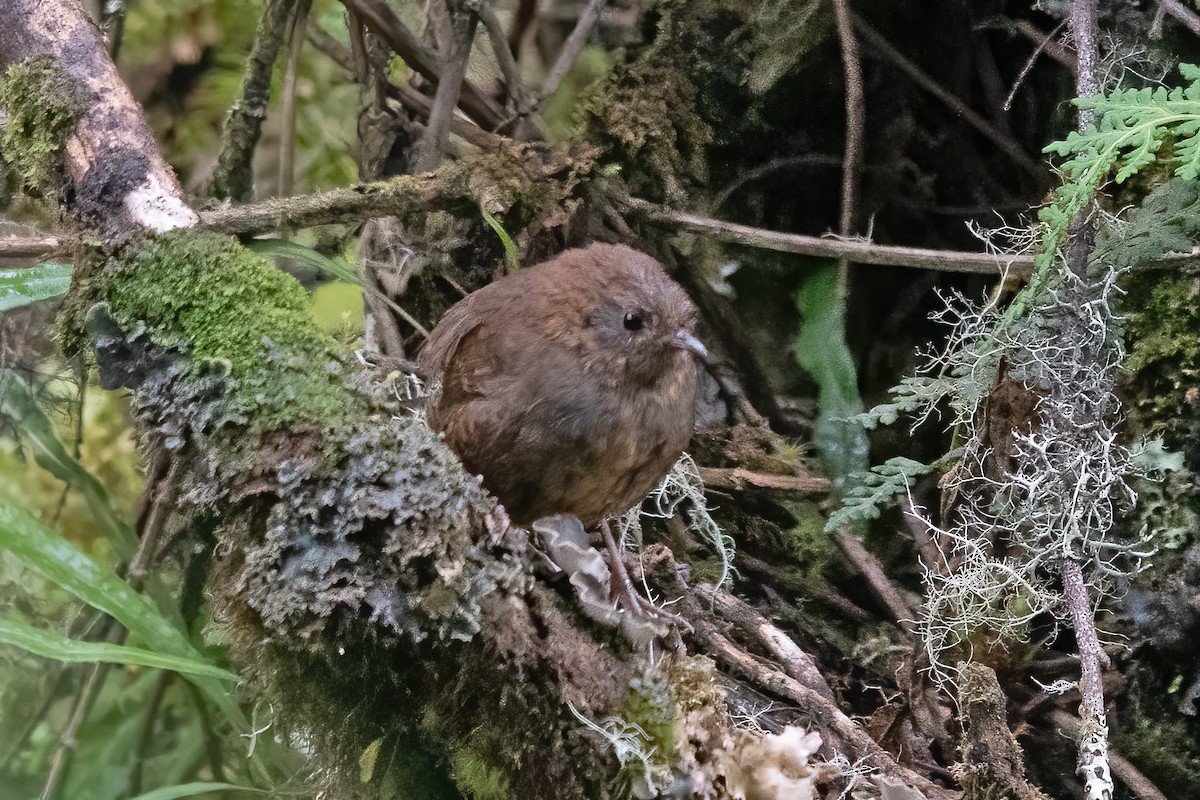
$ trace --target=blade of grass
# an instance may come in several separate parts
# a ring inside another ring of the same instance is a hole
[[[46,262],[31,267],[16,269],[0,270],[0,312],[6,311],[24,306],[64,294],[68,291],[73,269],[72,265],[53,262]]]
[[[39,656],[69,663],[92,663],[99,662],[139,666],[173,671],[181,674],[208,677],[226,681],[236,680],[236,676],[226,670],[203,661],[171,655],[133,646],[76,640],[54,631],[36,627],[22,621],[11,619],[0,619],[0,644],[7,644]]]
[[[28,512],[13,506],[0,505],[0,548],[5,548],[33,572],[67,590],[84,602],[116,619],[139,641],[162,653],[188,660],[201,661],[205,660],[183,633],[171,624],[148,598],[138,593],[112,572],[102,567],[71,543],[47,527]],[[231,722],[243,730],[247,725],[244,715],[219,681],[210,677],[185,675]]]

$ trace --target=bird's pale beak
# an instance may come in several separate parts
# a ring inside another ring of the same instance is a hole
[[[672,341],[673,346],[690,351],[703,361],[708,362],[709,354],[706,348],[696,337],[686,330],[680,329],[675,334]]]

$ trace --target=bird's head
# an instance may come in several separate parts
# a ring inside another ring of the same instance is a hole
[[[634,379],[645,385],[654,385],[662,378],[678,372],[681,365],[694,369],[694,360],[707,361],[708,353],[695,334],[696,308],[681,287],[667,276],[660,265],[650,256],[623,246],[595,244],[581,252],[588,256],[589,307],[585,315],[585,333],[591,340],[587,355],[599,368]]]

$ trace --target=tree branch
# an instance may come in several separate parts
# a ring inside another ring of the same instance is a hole
[[[854,16],[854,26],[872,46],[922,89],[941,102],[1009,157],[1016,165],[1029,174],[1042,179],[1047,173],[1047,168],[1030,157],[1018,143],[998,130],[990,123],[961,100],[927,75],[859,17]]]
[[[285,35],[288,20],[297,0],[268,0],[258,24],[253,45],[245,66],[239,94],[226,119],[215,169],[207,191],[210,196],[244,201],[250,198],[253,188],[252,161],[269,101],[272,71]]]
[[[41,77],[49,83],[53,79],[50,72],[64,79],[52,98],[79,115],[72,131],[65,138],[62,163],[67,210],[86,226],[96,229],[104,239],[128,235],[132,228],[146,228],[160,232],[196,224],[198,217],[185,201],[177,179],[161,155],[140,108],[111,61],[99,31],[78,3],[67,0],[9,0],[4,7],[4,24],[0,26],[0,68],[38,56],[48,56],[53,68]],[[9,98],[10,109],[21,103],[44,103],[49,97]],[[74,89],[74,98],[63,97]]]

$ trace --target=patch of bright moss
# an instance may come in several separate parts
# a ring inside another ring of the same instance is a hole
[[[257,430],[269,430],[286,424],[309,423],[321,428],[337,427],[353,410],[352,396],[345,389],[331,339],[314,324],[305,290],[266,258],[246,250],[231,237],[210,233],[178,231],[132,243],[106,263],[102,273],[91,278],[100,287],[90,301],[108,301],[114,321],[126,328],[145,323],[155,341],[164,346],[185,346],[192,361],[192,370],[208,370],[218,364],[233,381],[227,400],[229,414],[245,417]]]
[[[793,563],[800,568],[815,588],[822,586],[825,580],[825,571],[833,557],[835,546],[831,537],[825,530],[826,518],[815,503],[808,501],[797,501],[783,504],[795,520],[795,524],[787,533],[787,545],[789,553],[793,556]]]
[[[632,680],[621,717],[638,726],[647,738],[647,751],[652,748],[658,760],[668,758],[675,752],[677,705],[667,675],[655,668],[649,666],[642,674]]]
[[[506,800],[509,796],[509,786],[507,778],[502,771],[487,764],[477,755],[465,748],[457,748],[451,754],[451,775],[457,788],[467,797],[473,800]]]
[[[79,85],[66,72],[55,66],[53,57],[40,54],[9,66],[0,82],[0,102],[7,114],[7,123],[4,129],[3,146],[4,157],[22,177],[25,187],[34,194],[51,194],[58,185],[57,175],[61,166],[65,139],[76,126],[83,107]]]

